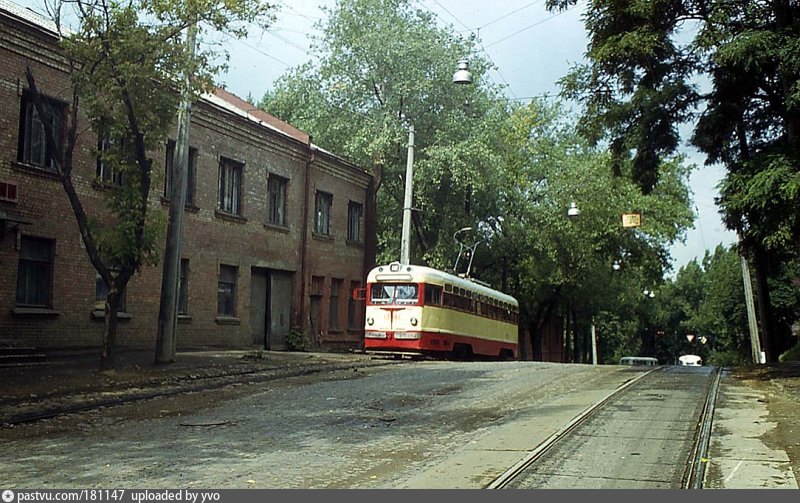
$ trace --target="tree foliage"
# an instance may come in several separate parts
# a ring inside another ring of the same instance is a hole
[[[656,166],[661,158],[674,152],[679,144],[678,125],[693,120],[692,142],[706,155],[707,163],[723,163],[729,171],[721,186],[720,204],[726,226],[739,234],[744,253],[754,261],[762,329],[765,333],[768,358],[775,360],[769,281],[777,273],[771,266],[797,254],[800,232],[800,112],[800,4],[790,0],[749,2],[706,0],[591,0],[585,16],[590,42],[587,52],[589,64],[579,66],[563,80],[564,92],[585,104],[581,130],[591,139],[608,141],[617,161],[613,168],[616,174],[630,174],[646,191],[657,178]],[[575,4],[577,0],[547,0],[548,9],[563,9]]]
[[[58,27],[67,18],[78,27],[61,33],[61,46],[70,66],[73,91],[65,147],[60,144],[55,135],[51,117],[40,96],[33,70],[28,67],[27,78],[39,115],[44,118],[47,140],[55,155],[54,160],[77,221],[88,257],[107,287],[102,367],[112,366],[119,303],[129,280],[143,265],[158,262],[157,244],[163,229],[163,216],[147,207],[154,175],[152,154],[160,149],[174,124],[179,95],[176,88],[180,78],[187,70],[196,76],[189,91],[195,97],[212,86],[212,75],[220,69],[215,51],[201,51],[196,58],[188,58],[180,33],[191,23],[199,23],[207,29],[228,31],[241,36],[248,23],[270,21],[269,6],[261,3],[232,0],[194,0],[186,2],[167,0],[133,0],[121,2],[110,0],[58,0],[47,4]],[[73,157],[80,140],[92,145],[96,138],[102,139],[106,147],[98,150],[97,158],[123,182],[105,191],[108,206],[100,213],[88,214],[73,184]],[[79,128],[79,114],[87,120],[91,128],[90,133]]]

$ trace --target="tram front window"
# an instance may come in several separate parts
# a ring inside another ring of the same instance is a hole
[[[416,284],[373,284],[371,291],[371,302],[375,304],[416,304],[418,300],[418,289]]]

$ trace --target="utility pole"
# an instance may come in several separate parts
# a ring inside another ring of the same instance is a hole
[[[751,344],[751,348],[753,363],[758,364],[763,363],[761,355],[761,348],[752,289],[751,278],[747,261],[744,256],[740,256],[742,274],[743,278],[745,298],[748,318]]]
[[[175,362],[177,313],[183,219],[187,194],[189,151],[189,135],[191,115],[191,71],[187,70],[184,75],[184,80],[178,118],[178,130],[172,166],[169,217],[164,256],[155,360],[156,365]],[[190,60],[194,61],[197,29],[196,22],[192,22],[187,29],[186,45]]]
[[[413,186],[414,139],[414,126],[409,124],[409,132],[408,149],[406,173],[404,201],[401,240],[401,256],[400,261],[402,265],[410,265],[410,240],[412,208],[413,200],[412,196]]]
[[[594,317],[592,317],[591,330],[591,336],[592,358],[592,364],[597,366],[597,345],[596,332],[596,328],[594,320]]]

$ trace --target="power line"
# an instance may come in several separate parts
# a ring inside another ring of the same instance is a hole
[[[493,60],[480,40],[479,33],[476,39],[481,51],[493,65],[497,74],[509,93],[513,96],[515,96],[513,91],[510,85],[500,71],[498,65]],[[437,5],[471,33],[474,31],[436,0],[432,1]],[[417,3],[426,10],[430,12],[443,23],[448,24],[435,12],[423,4],[420,0],[416,0]],[[490,74],[489,76],[496,85],[496,83]]]
[[[509,35],[486,46],[486,48],[492,47],[513,37],[532,28],[540,25],[555,18],[572,9],[574,5],[567,9],[561,11],[545,19],[539,21],[517,31]]]
[[[479,30],[486,27],[491,25],[512,15],[536,4],[541,3],[542,0],[537,0],[506,14],[477,28]]]

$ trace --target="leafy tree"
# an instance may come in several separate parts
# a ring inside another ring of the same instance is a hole
[[[269,5],[236,0],[193,0],[186,2],[167,0],[132,0],[120,2],[113,0],[59,0],[47,5],[59,27],[65,17],[74,16],[78,28],[62,35],[60,43],[69,65],[73,89],[65,144],[58,141],[49,109],[40,94],[33,69],[27,68],[27,80],[38,114],[43,120],[49,150],[55,153],[53,161],[74,213],[88,257],[107,287],[101,367],[113,367],[118,311],[122,295],[130,279],[144,265],[158,262],[157,246],[163,227],[163,216],[150,210],[148,203],[153,174],[151,153],[159,149],[174,124],[179,97],[176,86],[180,76],[188,72],[196,76],[189,91],[195,98],[203,91],[211,88],[213,75],[221,68],[212,62],[216,56],[212,51],[202,51],[194,58],[188,58],[180,34],[190,23],[199,23],[207,29],[229,31],[236,35],[246,34],[246,24],[254,21],[265,23],[269,20]],[[97,152],[98,158],[124,182],[106,191],[107,207],[99,214],[88,214],[74,183],[73,175],[75,150],[80,141],[91,143],[96,138],[105,139],[107,147]],[[91,127],[92,137],[82,137],[79,113],[86,117]]]
[[[586,26],[591,38],[587,53],[590,63],[577,68],[563,80],[565,93],[584,102],[582,130],[591,140],[608,140],[615,157],[614,174],[631,176],[646,191],[657,178],[658,160],[673,153],[679,144],[678,125],[691,119],[696,120],[691,141],[707,155],[707,163],[723,162],[728,169],[719,200],[727,227],[738,232],[744,252],[754,263],[761,325],[769,361],[776,357],[769,279],[778,273],[772,266],[796,254],[800,230],[800,82],[800,5],[792,1],[748,2],[705,0],[591,0],[587,9]],[[577,0],[547,0],[548,9],[563,9],[575,4]]]
[[[490,201],[494,206],[490,214],[503,215],[502,231],[491,237],[485,253],[477,257],[476,270],[492,282],[509,288],[520,300],[524,323],[534,339],[534,349],[540,330],[554,317],[569,317],[571,327],[580,329],[572,335],[573,358],[579,361],[589,357],[584,343],[594,315],[602,341],[601,346],[609,360],[617,348],[611,341],[618,340],[618,346],[634,347],[629,342],[638,335],[627,321],[641,305],[643,288],[654,288],[669,265],[668,245],[682,237],[692,219],[687,185],[688,169],[677,159],[662,165],[660,181],[646,195],[630,180],[612,176],[609,166],[613,162],[610,154],[590,146],[578,136],[558,105],[534,102],[529,105],[514,107],[511,117],[497,133],[504,147]],[[644,218],[644,226],[634,229],[622,228],[621,214],[638,211]],[[580,202],[581,215],[573,219],[566,217],[570,200]],[[616,262],[621,268],[616,272],[611,265]]]
[[[318,62],[301,65],[279,80],[274,90],[266,94],[260,104],[272,113],[312,133],[315,142],[353,160],[358,165],[371,167],[377,183],[376,199],[369,205],[377,214],[377,243],[379,262],[398,259],[409,124],[415,128],[414,186],[412,260],[440,267],[451,267],[457,246],[452,238],[454,232],[483,218],[478,199],[490,183],[496,169],[494,133],[506,114],[495,88],[486,84],[487,61],[478,55],[473,40],[457,38],[438,26],[431,12],[415,9],[410,0],[356,0],[338,2],[319,25],[323,35],[314,41],[313,49],[319,56]],[[457,86],[451,82],[457,61],[467,57],[477,85]]]

